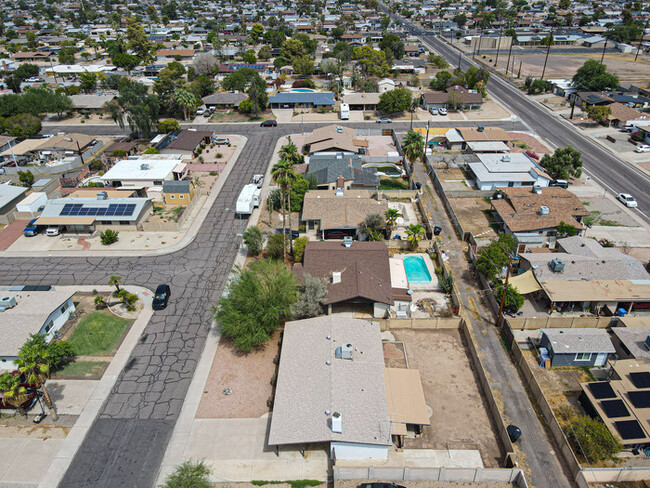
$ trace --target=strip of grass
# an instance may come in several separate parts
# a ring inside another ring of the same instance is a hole
[[[69,340],[78,356],[106,356],[111,355],[132,322],[115,316],[108,312],[97,311],[83,317],[73,332]]]
[[[57,371],[53,377],[56,378],[73,378],[96,379],[100,379],[109,363],[101,361],[74,361],[67,364],[61,369]]]
[[[408,189],[408,182],[404,181],[400,178],[380,177],[380,182],[379,189],[382,190]]]

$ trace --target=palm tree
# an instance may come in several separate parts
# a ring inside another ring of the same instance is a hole
[[[19,350],[18,357],[15,362],[20,372],[26,375],[28,383],[36,384],[36,388],[41,389],[43,393],[43,399],[48,407],[54,421],[58,420],[58,416],[56,412],[51,398],[45,386],[45,381],[49,378],[51,366],[55,359],[52,355],[43,335],[37,334],[32,334],[27,342]]]
[[[413,170],[415,161],[422,156],[424,148],[424,140],[422,135],[412,130],[410,130],[406,135],[403,144],[403,152],[409,164],[409,188],[413,188]]]
[[[398,218],[401,217],[401,213],[397,209],[389,208],[385,213],[386,225],[387,223],[388,236],[389,240],[392,235],[392,231],[395,224]]]
[[[290,191],[291,185],[295,177],[295,174],[293,170],[294,163],[286,159],[282,158],[272,167],[272,175],[275,181],[280,185],[282,198],[281,200],[281,204],[283,220],[283,257],[286,262],[287,247],[286,244],[286,209],[287,195]],[[289,196],[289,207],[290,205],[290,194]]]
[[[406,229],[407,239],[410,242],[412,250],[417,250],[419,241],[423,239],[425,232],[424,227],[419,223],[417,224],[412,224]]]
[[[21,385],[20,375],[7,372],[0,376],[0,393],[2,393],[5,403],[14,407],[17,408],[21,416],[26,416],[26,413],[22,405],[28,398],[27,391],[25,387]]]
[[[176,104],[181,108],[183,112],[184,120],[188,119],[188,113],[194,110],[198,104],[195,96],[190,92],[184,89],[176,89],[173,97]]]
[[[292,140],[289,135],[287,139],[287,144],[282,146],[279,151],[279,155],[281,159],[286,159],[293,162],[294,165],[296,165],[304,163],[304,157],[298,150],[297,146]]]
[[[120,292],[120,288],[119,284],[121,283],[122,279],[122,277],[118,275],[111,275],[108,284],[111,286],[115,286],[116,288],[116,294]]]

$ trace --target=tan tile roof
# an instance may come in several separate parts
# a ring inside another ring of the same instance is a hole
[[[345,190],[344,195],[337,198],[335,190],[310,190],[305,195],[302,216],[302,220],[321,220],[320,229],[329,229],[346,227],[355,228],[364,220],[367,215],[375,213],[382,215],[387,211],[388,205],[386,201],[378,201],[372,198],[370,190]]]
[[[348,127],[341,127],[342,131],[341,133],[337,132],[337,125],[331,125],[319,128],[313,130],[312,134],[307,136],[304,143],[306,145],[314,144],[320,142],[340,136],[344,136],[353,139],[356,135],[356,130]]]
[[[544,187],[540,195],[533,193],[531,187],[516,187],[514,188],[500,188],[507,198],[492,201],[493,206],[499,214],[502,220],[512,232],[523,232],[556,227],[562,222],[572,225],[579,229],[583,229],[582,225],[577,221],[575,217],[590,215],[589,213],[576,195],[567,190],[557,187]],[[539,212],[541,206],[548,206],[550,215],[541,216]]]

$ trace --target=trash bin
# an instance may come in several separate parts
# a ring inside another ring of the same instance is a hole
[[[442,232],[442,228],[439,226],[435,226],[433,230],[434,235],[437,236]]]
[[[513,443],[517,441],[521,436],[522,433],[519,427],[516,426],[511,424],[507,426],[507,432],[510,439]]]
[[[417,190],[420,190],[422,186],[422,183],[420,182],[416,182],[415,185]]]

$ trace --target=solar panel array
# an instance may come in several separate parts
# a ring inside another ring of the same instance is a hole
[[[609,383],[610,382],[596,382],[592,383],[589,383],[588,386],[595,399],[601,399],[616,398],[616,394]]]
[[[626,440],[633,439],[640,439],[645,437],[645,434],[638,421],[636,420],[629,420],[625,421],[621,421],[613,422],[620,435],[622,439]]]
[[[628,392],[629,398],[635,408],[650,408],[650,391],[646,390],[642,390],[638,391],[632,391]]]
[[[635,387],[640,389],[645,388],[650,388],[650,372],[631,372],[630,375],[631,380]]]
[[[630,415],[628,410],[625,405],[623,401],[619,399],[612,400],[605,400],[601,402],[601,406],[606,415],[610,418],[627,417]]]
[[[135,210],[137,204],[109,204],[108,207],[87,207],[82,204],[65,204],[59,215],[60,216],[104,216],[127,217],[131,217]]]

